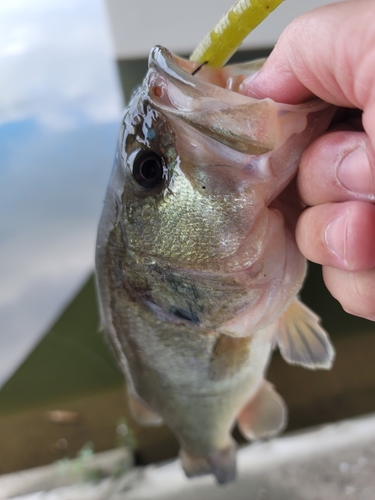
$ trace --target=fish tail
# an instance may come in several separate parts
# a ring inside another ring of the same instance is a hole
[[[182,448],[180,452],[180,457],[183,469],[187,477],[194,477],[209,474],[213,474],[219,484],[225,484],[234,481],[236,474],[236,447],[233,441],[226,448],[209,453],[206,457],[198,457],[191,455]]]

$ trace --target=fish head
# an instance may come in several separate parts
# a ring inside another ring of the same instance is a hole
[[[304,259],[298,254],[292,234],[297,212],[289,216],[290,210],[283,215],[277,207],[268,210],[296,173],[300,156],[304,148],[328,123],[326,105],[320,101],[299,106],[281,105],[269,99],[256,100],[236,92],[242,79],[258,69],[261,63],[218,69],[204,67],[194,74],[198,64],[173,56],[167,49],[156,47],[150,53],[148,72],[143,84],[133,97],[127,109],[121,130],[115,167],[107,198],[116,199],[116,220],[113,224],[121,236],[122,267],[128,290],[163,317],[172,317],[213,328],[227,320],[256,298],[276,277],[280,282],[285,260],[287,239],[296,257],[295,270],[286,279],[300,287],[304,274]],[[255,283],[251,297],[248,290]]]

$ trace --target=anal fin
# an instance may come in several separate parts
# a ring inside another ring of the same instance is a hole
[[[299,300],[295,299],[280,318],[278,324],[277,335],[279,348],[283,357],[288,363],[302,366],[311,369],[331,369],[335,355],[334,349],[325,330],[319,324],[320,318]]]
[[[258,391],[250,400],[240,412],[237,418],[238,426],[244,437],[252,440],[261,438],[270,437],[279,433],[285,428],[287,420],[287,411],[286,406],[282,398],[268,381],[264,381]]]
[[[132,416],[136,419],[138,423],[144,426],[159,426],[163,424],[163,419],[142,400],[138,395],[133,392],[128,392],[128,400],[130,409]]]

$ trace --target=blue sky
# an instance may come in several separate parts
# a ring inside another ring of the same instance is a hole
[[[96,228],[114,155],[115,146],[123,105],[112,53],[111,41],[103,1],[97,0],[1,0],[0,8],[0,214],[0,386],[24,358],[79,287],[93,268]]]

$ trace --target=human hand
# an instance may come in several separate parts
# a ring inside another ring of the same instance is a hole
[[[375,0],[349,0],[318,9],[298,18],[285,30],[268,60],[254,79],[244,80],[240,92],[257,98],[270,97],[276,101],[287,103],[299,103],[316,96],[340,107],[340,120],[333,125],[328,132],[313,142],[303,155],[297,179],[297,187],[302,201],[309,207],[303,211],[298,221],[296,232],[297,243],[302,253],[310,260],[323,265],[323,276],[327,287],[347,312],[375,321],[375,65]]]

